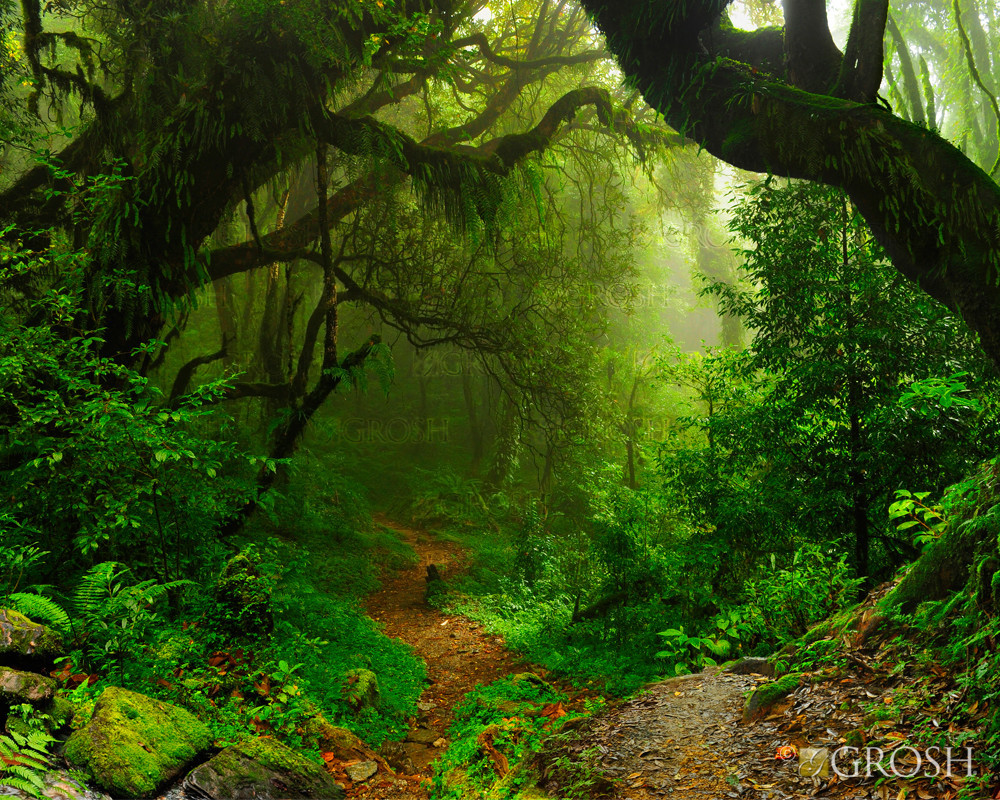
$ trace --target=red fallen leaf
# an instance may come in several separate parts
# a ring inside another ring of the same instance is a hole
[[[60,670],[52,670],[49,675],[57,680],[66,680],[70,678],[72,669],[71,661],[66,661]]]
[[[335,755],[331,752],[321,752],[321,756],[324,761],[328,763],[335,760]]]
[[[183,676],[184,670],[180,667],[176,667],[172,673],[175,678],[179,678]]]
[[[253,684],[257,690],[261,695],[266,696],[270,695],[270,677],[266,674],[263,679],[258,683]]]
[[[218,694],[221,689],[221,685],[216,684],[211,687],[207,692],[207,696],[212,697]]]
[[[229,660],[228,654],[216,652],[208,659],[209,666],[216,667],[225,662]]]
[[[84,673],[78,673],[70,675],[69,681],[77,685],[81,684],[88,680],[89,680],[90,676]]]
[[[544,706],[541,712],[541,716],[548,717],[552,720],[567,716],[567,713],[563,707],[562,702],[561,701],[555,704],[548,704]]]
[[[156,680],[156,685],[166,688],[169,690],[174,690],[174,685],[165,680],[161,678]]]

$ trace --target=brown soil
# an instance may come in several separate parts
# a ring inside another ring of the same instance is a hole
[[[426,782],[432,775],[431,765],[447,745],[447,732],[456,704],[477,685],[489,683],[511,673],[540,670],[528,666],[507,650],[502,639],[488,633],[477,623],[460,616],[443,614],[425,601],[427,565],[436,565],[445,581],[460,574],[466,565],[466,554],[458,544],[433,538],[423,531],[405,527],[377,516],[377,522],[400,533],[419,557],[415,565],[384,576],[381,589],[367,598],[366,609],[370,616],[380,624],[386,634],[410,644],[426,664],[428,685],[420,700],[420,714],[412,722],[410,732],[403,746],[414,763],[415,774],[409,778],[385,776],[382,771],[370,782],[348,789],[351,796],[382,799],[423,800],[427,797]]]
[[[811,797],[826,800],[954,800],[962,784],[963,777],[907,780],[860,775],[840,779],[832,772],[826,778],[802,777],[797,753],[804,748],[825,748],[833,752],[846,744],[849,732],[866,728],[862,707],[867,702],[891,706],[895,692],[866,680],[864,675],[849,674],[817,683],[807,680],[795,692],[768,710],[763,720],[744,724],[742,714],[745,694],[769,680],[760,675],[736,675],[711,671],[657,683],[651,690],[593,720],[582,740],[573,747],[579,760],[587,761],[583,751],[596,752],[588,762],[614,780],[611,788],[595,796],[612,800],[658,800],[662,798],[690,800],[804,800]],[[892,723],[867,724],[865,743],[883,748],[887,754],[901,743]],[[776,758],[781,748],[795,749],[788,760]],[[899,759],[903,772],[915,769],[912,760]],[[844,772],[850,774],[850,758],[840,762]]]

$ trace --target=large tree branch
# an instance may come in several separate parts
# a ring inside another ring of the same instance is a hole
[[[888,0],[856,0],[852,24],[833,95],[861,102],[871,102],[875,100],[883,78],[883,66],[884,60],[883,43],[888,13]]]
[[[570,92],[554,104],[531,131],[494,139],[478,148],[436,146],[438,142],[450,140],[455,133],[435,134],[421,142],[371,118],[352,120],[335,115],[317,125],[331,144],[341,143],[347,152],[372,154],[380,151],[400,173],[441,181],[442,188],[459,193],[468,187],[467,180],[493,180],[507,175],[519,162],[549,145],[563,123],[571,119],[580,107],[595,105],[602,123],[621,131],[642,145],[675,143],[674,136],[655,137],[646,129],[640,129],[624,115],[611,113],[610,97],[601,89],[585,88]],[[293,223],[261,237],[261,249],[253,240],[214,251],[209,255],[207,271],[212,280],[254,269],[279,260],[290,260],[305,255],[306,249],[320,235],[319,210],[314,209]],[[331,194],[327,201],[325,212],[328,224],[334,224],[358,208],[391,180],[384,172],[373,171]]]
[[[674,2],[582,0],[605,32],[622,68],[675,128],[685,131],[716,156],[743,169],[825,182],[846,189],[898,269],[943,303],[959,313],[980,336],[984,351],[1000,365],[1000,189],[985,173],[942,137],[897,117],[879,107],[807,93],[767,78],[740,64],[683,52],[665,52],[645,40],[635,41],[631,26],[638,15],[658,14],[667,19]],[[714,3],[691,1],[687,7],[703,12]]]

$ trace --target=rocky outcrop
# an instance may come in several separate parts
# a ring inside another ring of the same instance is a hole
[[[11,609],[0,609],[0,665],[25,669],[49,669],[54,659],[63,654],[63,638],[54,630],[44,625],[34,622],[22,614]]]
[[[286,746],[272,739],[256,738],[227,748],[191,772],[184,781],[183,787],[187,796],[201,800],[300,800],[338,800],[345,797],[344,791],[323,768],[297,754]]]
[[[56,686],[54,679],[34,673],[20,671],[0,666],[0,705],[30,704],[34,706],[49,705],[54,695]]]
[[[90,722],[71,736],[67,742],[64,753],[67,760],[89,774],[96,785],[116,798],[137,798],[150,794],[182,773],[212,743],[208,728],[189,712],[174,705],[119,688],[108,688],[99,696]]]
[[[724,669],[726,673],[739,675],[758,674],[767,677],[775,677],[775,672],[774,667],[768,658],[756,657],[744,657]]]

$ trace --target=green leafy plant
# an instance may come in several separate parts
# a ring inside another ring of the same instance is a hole
[[[665,648],[655,654],[657,658],[666,660],[671,663],[675,674],[679,675],[692,671],[699,671],[708,666],[717,666],[716,657],[724,657],[731,652],[731,642],[716,635],[708,636],[691,636],[686,633],[683,626],[675,629],[669,629],[656,634],[664,639]]]
[[[179,580],[161,584],[152,578],[136,582],[130,569],[120,562],[109,561],[100,563],[91,568],[81,579],[73,600],[75,611],[81,616],[85,630],[85,649],[88,658],[97,670],[116,669],[120,680],[124,681],[127,661],[138,657],[147,641],[147,633],[157,620],[156,604],[170,592],[194,584],[188,580]]]
[[[931,496],[931,492],[920,492],[914,493],[907,490],[896,490],[896,500],[889,507],[889,519],[900,532],[908,532],[913,535],[915,545],[923,547],[940,538],[948,530],[949,524],[943,508],[940,504],[930,504],[924,501]]]
[[[778,569],[772,569],[769,574],[747,581],[745,588],[747,596],[747,619],[763,638],[782,644],[803,634],[812,625],[854,601],[861,580],[851,577],[845,554],[836,552],[836,548],[808,545],[796,551],[789,566]]]
[[[41,798],[44,787],[44,777],[51,765],[50,747],[56,740],[35,717],[31,706],[24,708],[13,707],[9,712],[12,716],[17,714],[24,725],[8,725],[8,733],[0,733],[0,787],[8,787],[25,793],[33,797]]]

